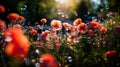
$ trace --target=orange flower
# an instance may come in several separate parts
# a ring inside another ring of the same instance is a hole
[[[48,30],[43,31],[48,34],[50,31]]]
[[[6,54],[12,57],[16,58],[20,60],[26,57],[27,55],[28,49],[27,51],[25,46],[18,45],[11,43],[10,43],[6,45],[8,46],[5,47],[5,50]]]
[[[60,47],[62,44],[61,43],[57,43],[56,46],[56,47]]]
[[[19,16],[19,18],[18,18],[20,22],[25,22],[25,18],[23,16]]]
[[[44,54],[40,56],[40,67],[58,67],[58,65],[56,61],[56,60],[52,54]]]
[[[89,34],[90,36],[94,36],[94,34],[93,30],[89,30]]]
[[[37,28],[40,29],[42,27],[39,25],[37,25]]]
[[[53,29],[60,30],[62,28],[62,24],[61,21],[57,20],[52,20],[51,25]]]
[[[76,31],[75,26],[70,25],[69,28],[70,31],[75,31],[75,29]]]
[[[86,33],[87,29],[87,25],[84,23],[82,23],[78,25],[77,28],[79,32],[83,34],[84,33]]]
[[[4,13],[5,11],[5,9],[3,5],[0,5],[0,13]]]
[[[21,58],[22,58],[26,57],[29,49],[29,43],[28,39],[23,33],[20,29],[12,28],[10,28],[4,32],[5,41],[9,42],[8,43],[6,47],[5,48],[5,53],[9,56],[20,59]],[[10,39],[12,40],[7,40]]]
[[[37,30],[33,29],[31,29],[30,32],[32,35],[36,35],[37,34]]]
[[[91,27],[95,29],[98,29],[96,28],[100,27],[100,23],[99,23],[95,21],[91,21],[90,24]]]
[[[10,21],[15,22],[17,19],[18,21],[19,15],[20,14],[15,13],[10,13],[7,17]]]
[[[57,33],[56,30],[52,29],[50,32],[52,33],[50,34],[56,34]]]
[[[65,23],[63,23],[64,28],[68,28],[70,25],[70,23],[69,25],[66,21]]]
[[[75,26],[77,26],[82,23],[82,19],[81,18],[79,18],[77,19],[73,22],[74,27]]]
[[[41,19],[40,22],[44,24],[47,23],[47,19],[45,18]]]
[[[15,28],[22,30],[22,26],[20,24],[16,24],[12,27]]]
[[[51,40],[49,38],[45,38],[45,42],[48,44],[49,44]]]
[[[107,28],[105,27],[101,27],[100,32],[102,33],[100,34],[105,34],[107,32]]]
[[[6,25],[5,21],[1,20],[0,21],[0,32],[5,30],[6,29]]]

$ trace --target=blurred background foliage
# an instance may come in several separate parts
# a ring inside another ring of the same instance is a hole
[[[104,13],[108,12],[109,11],[114,11],[119,13],[120,11],[120,7],[119,9],[120,3],[119,5],[120,1],[120,0],[0,0],[0,4],[3,4],[5,6],[6,10],[6,16],[9,13],[14,12],[19,13],[19,14],[24,16],[25,17],[27,22],[39,22],[40,19],[44,17],[48,19],[48,20],[55,19],[60,19],[62,20],[67,19],[71,20],[77,18],[77,17],[81,17],[83,20],[84,21],[86,17],[86,15],[88,15],[90,13],[96,14],[101,13],[104,15]],[[5,18],[4,15],[3,18]],[[61,11],[61,15],[60,13]]]

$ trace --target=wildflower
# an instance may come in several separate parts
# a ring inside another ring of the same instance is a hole
[[[19,18],[18,18],[20,22],[25,22],[25,18],[23,16],[19,16]]]
[[[57,20],[52,20],[51,25],[53,29],[60,30],[62,28],[62,24],[61,21]]]
[[[59,47],[63,44],[59,43],[55,43],[57,44],[54,46]]]
[[[70,31],[75,31],[75,29],[76,31],[75,26],[70,25],[69,28]]]
[[[77,35],[69,35],[67,39],[68,42],[74,42],[74,43],[78,42],[78,40]]]
[[[4,13],[5,11],[5,9],[3,5],[0,5],[0,13]]]
[[[48,32],[45,32],[45,31],[41,33],[41,38],[43,38],[43,39],[47,37],[48,36]]]
[[[37,25],[37,28],[40,29],[42,27],[39,25]]]
[[[78,25],[77,28],[78,31],[83,34],[84,33],[87,31],[87,25],[84,23],[82,23]]]
[[[51,32],[48,30],[43,31],[46,33],[47,33]]]
[[[74,27],[75,26],[77,26],[82,23],[82,19],[81,18],[79,18],[77,19],[73,22]]]
[[[90,36],[94,36],[94,34],[93,30],[89,30],[89,34]]]
[[[41,19],[40,22],[44,24],[47,23],[47,19],[45,18]]]
[[[49,38],[45,38],[45,42],[48,44],[49,44],[51,40]]]
[[[69,25],[66,21],[65,23],[63,23],[64,28],[68,28],[70,25],[70,23]]]
[[[0,32],[4,31],[6,29],[6,25],[5,21],[1,20],[0,21]]]
[[[52,54],[42,54],[40,57],[40,67],[58,67],[58,65],[56,61],[56,60]]]
[[[11,13],[6,17],[12,22],[14,22],[18,20],[19,16],[19,14],[15,13]]]
[[[110,50],[112,51],[107,51],[105,54],[106,57],[109,58],[115,57],[117,54],[118,53],[114,50]]]
[[[44,42],[45,41],[46,43],[50,43],[50,39],[48,37],[48,33],[49,35],[48,31],[45,31],[40,34],[42,35],[40,35]]]
[[[37,34],[37,30],[33,29],[31,29],[30,32],[32,35],[36,35]]]
[[[10,39],[11,37],[11,41],[9,41],[5,48],[5,53],[9,56],[19,59],[21,58],[25,58],[27,55],[29,48],[29,41],[27,37],[22,33],[23,32],[19,30],[21,29],[11,28],[9,28],[9,29],[5,31],[3,36],[4,36],[5,39],[9,37]]]
[[[53,35],[52,37],[51,35],[51,39],[55,42],[59,42],[59,37],[57,35]]]
[[[93,20],[93,21],[90,22],[90,26],[94,29],[98,29],[96,28],[100,27],[100,24],[97,22]]]
[[[56,34],[57,33],[56,30],[53,29],[49,32],[52,34]]]
[[[20,24],[16,24],[12,27],[15,28],[22,30],[22,26]]]
[[[100,30],[101,34],[105,34],[107,32],[107,28],[103,27],[102,26]]]

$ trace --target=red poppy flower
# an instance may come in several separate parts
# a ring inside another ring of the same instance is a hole
[[[79,32],[83,34],[84,33],[87,31],[87,25],[84,23],[82,23],[78,25],[77,28]]]
[[[74,32],[76,30],[75,26],[70,25],[69,28],[69,30]]]
[[[20,29],[12,28],[9,29],[5,31],[3,37],[4,35],[5,39],[12,39],[10,40],[9,40],[7,46],[6,45],[5,50],[6,54],[15,58],[22,58],[26,57],[29,49],[29,40],[28,39],[23,33]]]
[[[58,63],[57,65],[56,60],[52,54],[44,54],[40,56],[40,67],[58,67]]]
[[[116,56],[117,55],[117,51],[113,50],[109,51],[108,50],[105,54],[106,57],[111,58]]]
[[[68,28],[70,25],[70,23],[69,25],[66,21],[65,23],[63,23],[64,28]]]
[[[90,36],[94,36],[94,34],[93,30],[89,30],[89,34]]]
[[[6,29],[6,25],[5,21],[1,20],[0,21],[0,32],[4,31]]]
[[[91,21],[90,23],[90,27],[94,28],[95,29],[96,29],[101,26],[100,25],[99,23],[95,21]]]
[[[100,32],[102,33],[100,34],[105,34],[107,32],[107,28],[105,27],[101,27]]]
[[[37,25],[37,28],[40,29],[42,27],[39,25]]]
[[[19,18],[18,18],[20,22],[25,22],[25,18],[23,16],[19,16]]]
[[[40,22],[44,24],[47,23],[47,19],[45,18],[41,19]]]
[[[46,38],[48,34],[48,32],[42,32],[41,36],[42,38]]]
[[[58,30],[60,30],[62,28],[62,24],[61,21],[57,20],[52,20],[51,25],[52,28]]]
[[[73,23],[73,25],[77,26],[82,23],[82,19],[80,18],[76,19]]]
[[[19,16],[19,14],[15,13],[11,13],[6,17],[12,22],[16,22],[14,21],[18,20]]]
[[[37,35],[37,30],[33,29],[31,29],[30,32],[32,35]]]
[[[57,33],[56,30],[52,29],[50,32],[52,33],[50,34],[56,34]]]
[[[5,53],[10,56],[15,58],[20,59],[25,58],[27,55],[28,49],[27,51],[25,46],[17,45],[13,43],[11,43],[7,44],[7,46],[5,48]]]
[[[0,5],[0,13],[4,13],[5,11],[5,9],[3,5]]]

